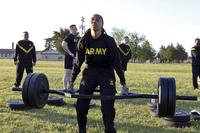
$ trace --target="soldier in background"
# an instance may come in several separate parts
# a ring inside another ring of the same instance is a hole
[[[72,25],[71,24],[69,28],[70,32],[64,39],[62,43],[62,46],[65,52],[66,52],[65,55],[65,59],[64,64],[65,72],[63,78],[63,84],[64,90],[65,92],[74,93],[74,91],[73,86],[66,86],[70,84],[70,79],[71,79],[73,63],[75,60],[76,54],[76,50],[77,44],[80,38],[78,31],[77,33],[77,28],[75,24]]]
[[[15,86],[13,89],[14,90],[15,88],[18,89],[20,85],[23,76],[24,70],[25,69],[26,69],[26,73],[28,74],[33,72],[33,66],[37,65],[36,64],[36,54],[35,47],[32,41],[29,40],[29,34],[26,30],[24,33],[23,31],[23,40],[18,41],[17,45],[16,46],[14,58],[14,64],[17,65],[16,73],[16,77]]]
[[[198,86],[198,82],[197,80],[199,76],[200,78],[200,39],[198,38],[196,38],[195,41],[195,46],[193,46],[191,50],[192,60],[192,77],[194,90],[198,90],[199,89]]]
[[[130,59],[131,59],[131,54],[132,56],[131,51],[131,49],[129,45],[129,37],[127,36],[125,36],[122,44],[119,45],[118,50],[119,52],[121,65],[124,72],[127,70],[127,65]],[[127,88],[123,89],[122,88],[121,95],[127,95],[129,93],[129,89]]]

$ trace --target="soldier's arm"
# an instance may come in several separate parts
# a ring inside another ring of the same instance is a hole
[[[19,52],[19,48],[17,43],[14,55],[14,64],[16,65],[18,60]]]
[[[66,53],[67,53],[71,56],[74,57],[74,54],[70,51],[68,46],[68,42],[64,41],[62,43],[62,47]]]

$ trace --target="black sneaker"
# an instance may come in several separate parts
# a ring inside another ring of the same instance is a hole
[[[19,86],[14,86],[12,89],[12,91],[21,91],[23,89],[19,88]]]
[[[70,88],[62,90],[67,93],[74,94],[75,94],[75,90],[73,88]]]

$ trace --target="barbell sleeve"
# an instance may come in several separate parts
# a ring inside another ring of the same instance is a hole
[[[197,100],[197,96],[181,96],[177,95],[176,98],[176,100]]]

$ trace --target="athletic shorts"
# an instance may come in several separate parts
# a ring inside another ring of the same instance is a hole
[[[65,59],[64,66],[65,69],[72,69],[73,65],[73,57],[69,55],[65,55]]]

